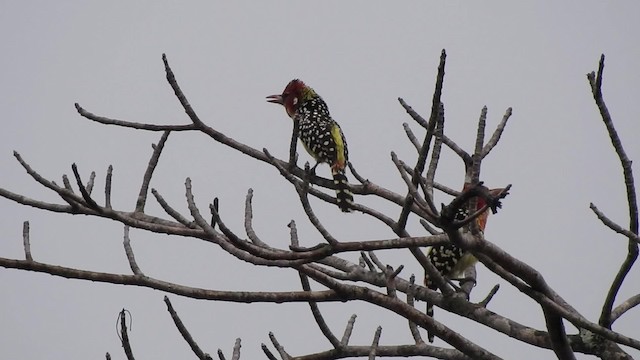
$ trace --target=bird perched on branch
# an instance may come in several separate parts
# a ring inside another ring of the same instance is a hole
[[[289,117],[293,119],[295,127],[297,124],[298,136],[308,153],[317,161],[313,169],[320,163],[326,163],[330,166],[336,190],[336,201],[339,208],[344,212],[352,212],[353,196],[349,188],[345,170],[348,160],[348,153],[346,140],[339,125],[330,115],[328,107],[322,98],[310,87],[300,80],[294,79],[288,83],[282,94],[267,96],[268,102],[283,105]]]
[[[475,264],[477,260],[473,254],[466,251],[449,241],[448,243],[431,247],[426,255],[428,259],[445,279],[452,280],[456,280],[463,275],[466,269]],[[482,233],[484,231],[489,213],[488,208],[475,219],[478,228]],[[460,221],[465,219],[470,215],[468,203],[460,207],[456,213],[455,220]],[[430,289],[434,291],[438,289],[437,285],[429,279],[428,274],[425,273],[424,284]],[[486,201],[480,197],[475,197],[476,201],[476,211],[480,210],[486,205]],[[433,304],[427,302],[426,314],[432,318],[434,313]],[[434,342],[434,335],[428,332],[428,338],[429,342]],[[466,191],[467,186],[463,187]]]

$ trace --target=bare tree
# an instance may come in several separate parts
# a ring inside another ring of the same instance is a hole
[[[95,115],[76,104],[77,111],[84,118],[103,124],[162,133],[148,164],[133,212],[115,209],[111,205],[112,166],[107,169],[104,204],[100,204],[93,193],[95,173],[83,180],[75,164],[72,168],[77,190],[65,174],[62,186],[40,175],[15,151],[14,156],[35,181],[58,194],[65,203],[60,204],[41,201],[0,188],[0,196],[18,203],[51,212],[86,215],[111,219],[124,225],[124,248],[132,274],[103,273],[39,262],[31,254],[28,222],[24,223],[23,235],[25,260],[0,258],[0,266],[44,273],[63,277],[152,288],[190,298],[243,303],[275,302],[280,303],[307,302],[319,329],[331,345],[323,352],[292,356],[271,333],[272,348],[261,345],[268,359],[333,359],[351,357],[425,356],[443,359],[500,359],[496,355],[415,307],[415,300],[428,302],[443,310],[483,325],[487,331],[495,331],[534,347],[551,349],[559,359],[575,359],[575,353],[591,354],[604,359],[632,359],[619,345],[640,349],[640,341],[612,330],[612,324],[640,302],[640,294],[616,304],[615,297],[638,256],[638,211],[631,161],[626,155],[602,96],[604,56],[600,59],[598,71],[587,75],[591,90],[614,148],[622,164],[629,210],[629,227],[615,224],[592,203],[591,208],[604,225],[628,238],[628,253],[611,285],[597,322],[589,320],[562,298],[536,269],[500,249],[475,228],[473,220],[487,211],[497,212],[511,185],[489,189],[480,181],[481,163],[497,145],[512,113],[509,107],[488,141],[485,136],[487,108],[481,110],[473,152],[466,151],[444,133],[445,115],[441,94],[443,86],[446,54],[442,51],[429,117],[424,118],[400,98],[400,104],[426,135],[421,142],[407,123],[404,128],[417,153],[417,159],[411,165],[392,153],[392,159],[407,189],[401,194],[360,176],[351,163],[350,170],[359,183],[350,185],[355,196],[371,196],[398,206],[399,214],[393,216],[355,202],[353,209],[387,225],[397,238],[356,241],[345,241],[335,238],[316,216],[309,202],[309,195],[334,204],[333,188],[333,181],[311,174],[308,164],[301,167],[296,164],[296,136],[292,136],[288,161],[276,158],[266,149],[260,150],[239,142],[202,122],[179,87],[167,58],[163,56],[167,79],[191,122],[185,125],[160,125],[123,121]],[[306,215],[326,242],[310,247],[301,247],[295,221],[290,222],[290,246],[286,249],[278,248],[261,239],[252,226],[252,189],[246,195],[244,223],[246,238],[227,226],[216,198],[209,207],[210,217],[196,206],[191,180],[187,177],[185,186],[189,215],[179,213],[154,189],[149,190],[152,177],[170,133],[185,131],[201,132],[232,149],[276,168],[296,191]],[[130,226],[156,233],[190,237],[213,244],[240,260],[259,266],[287,268],[299,274],[302,290],[290,292],[225,291],[195,288],[150,277],[137,264],[129,237]],[[479,304],[468,300],[475,283],[475,267],[469,268],[458,286],[437,271],[424,254],[422,248],[445,243],[449,241],[470,252],[485,266],[539,305],[546,324],[546,331],[541,331],[518,323],[498,312],[486,308],[498,289],[497,285]],[[350,317],[341,337],[327,325],[317,304],[325,302],[342,302],[355,300],[364,301],[406,319],[412,338],[405,344],[383,346],[379,344],[383,328],[377,328],[370,345],[357,346],[349,343],[356,317]],[[394,268],[381,262],[375,254],[381,250],[404,251],[411,255],[407,261],[417,261],[441,291],[433,291],[417,283],[413,275],[407,278],[400,275],[404,266]],[[435,177],[443,144],[463,160],[465,168],[465,189],[461,191],[437,182]],[[178,330],[199,359],[212,359],[193,339],[166,295],[164,300]],[[134,359],[127,332],[126,312],[123,308],[119,318],[121,341],[128,359]],[[487,204],[460,221],[453,216],[471,200],[481,198]],[[144,213],[149,192],[166,212],[166,219]],[[428,235],[411,236],[406,228],[409,216],[417,217]],[[451,346],[445,348],[424,343],[419,328],[427,330]],[[434,203],[434,190],[453,196],[450,203],[439,208]],[[357,264],[343,259],[340,254],[359,251],[360,260]],[[240,339],[233,347],[232,360],[240,357]],[[568,335],[564,322],[572,324],[580,332]],[[311,280],[322,285],[326,290],[311,290]],[[225,359],[222,351],[218,350],[219,359]]]

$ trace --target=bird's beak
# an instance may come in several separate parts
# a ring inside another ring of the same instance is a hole
[[[266,97],[267,101],[268,102],[283,105],[283,100],[282,95],[271,95]]]

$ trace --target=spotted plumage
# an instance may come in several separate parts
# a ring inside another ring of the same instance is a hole
[[[273,95],[268,97],[268,101],[283,105],[287,113],[298,127],[298,137],[307,151],[317,162],[316,166],[321,163],[326,163],[330,166],[336,190],[336,203],[343,212],[352,212],[353,196],[349,188],[345,171],[348,160],[348,152],[346,140],[339,125],[331,116],[327,105],[321,97],[312,89],[296,78],[288,84],[281,95]]]
[[[430,248],[427,254],[427,258],[444,277],[451,280],[456,279],[463,275],[465,270],[476,263],[477,259],[470,253],[450,242],[436,246]],[[480,231],[484,231],[488,214],[486,211],[476,218],[476,222]],[[469,216],[468,209],[466,205],[457,210],[456,216],[456,220],[461,221]],[[431,281],[425,272],[424,284],[431,290],[437,290],[436,284]],[[433,304],[427,302],[426,315],[433,317],[434,312]],[[483,199],[477,197],[476,206],[477,209],[481,209],[485,203]],[[428,338],[429,342],[434,342],[434,335],[428,332]]]

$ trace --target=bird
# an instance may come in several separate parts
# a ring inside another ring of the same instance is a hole
[[[348,152],[346,139],[339,125],[331,116],[326,102],[320,97],[316,91],[297,78],[289,82],[281,94],[266,96],[268,102],[283,105],[288,116],[294,121],[294,127],[297,123],[298,137],[306,150],[316,161],[313,171],[320,163],[327,163],[330,167],[336,192],[336,203],[342,212],[352,212],[354,203],[353,195],[349,188],[349,184],[345,172],[348,161]]]
[[[466,269],[475,264],[478,260],[473,254],[461,248],[450,241],[444,244],[431,247],[427,253],[427,258],[434,266],[443,277],[450,280],[459,279],[464,273]],[[489,211],[485,211],[475,219],[480,231],[483,232],[486,226]],[[468,203],[460,207],[457,212],[455,218],[458,222],[465,219],[469,216]],[[425,273],[424,282],[425,286],[434,291],[438,289],[437,285],[429,279],[428,274]],[[481,209],[485,206],[486,202],[482,197],[475,197],[476,201],[476,211]],[[433,304],[427,301],[426,315],[433,318],[434,312]],[[434,340],[434,335],[428,331],[428,339],[431,344]]]

